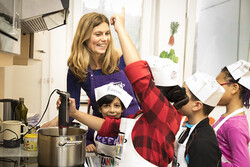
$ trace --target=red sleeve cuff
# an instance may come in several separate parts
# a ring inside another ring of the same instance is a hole
[[[138,60],[140,61],[137,61],[126,66],[124,70],[131,84],[132,84],[138,80],[148,75],[150,75],[150,68],[147,62],[143,60]]]
[[[103,118],[105,119],[105,120],[100,129],[98,132],[99,135],[101,136],[105,136],[114,137],[118,136],[120,123],[121,119],[120,118],[108,117]]]

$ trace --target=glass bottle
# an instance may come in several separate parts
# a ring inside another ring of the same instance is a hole
[[[29,124],[27,122],[27,115],[28,109],[25,105],[24,102],[24,98],[19,98],[19,103],[16,107],[15,110],[16,120],[18,120],[25,124],[25,125]]]

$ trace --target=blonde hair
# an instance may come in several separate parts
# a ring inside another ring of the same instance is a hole
[[[93,29],[97,26],[104,22],[108,24],[109,26],[109,21],[107,17],[105,15],[98,13],[93,12],[83,15],[78,24],[78,25],[73,41],[71,49],[71,53],[69,58],[67,64],[74,75],[79,78],[80,81],[85,81],[87,75],[90,61],[92,55],[92,51],[88,48],[87,43],[91,36]],[[99,64],[100,62],[101,66],[102,73],[106,75],[114,73],[114,72],[119,71],[118,64],[119,57],[118,53],[115,49],[113,40],[111,34],[110,35],[110,40],[109,44],[105,53],[101,55],[99,59]]]

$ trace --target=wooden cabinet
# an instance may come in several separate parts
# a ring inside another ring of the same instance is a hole
[[[23,34],[22,32],[21,37],[21,52],[20,56],[17,56],[13,58],[13,65],[28,65],[29,56],[30,52],[30,34]]]
[[[22,33],[21,36],[21,52],[20,56],[17,56],[13,57],[13,65],[28,65],[29,58],[30,59],[43,60],[45,56],[48,56],[49,40],[49,36],[47,31],[42,31],[44,32],[33,33],[35,34]]]
[[[1,52],[0,50],[0,61],[1,59],[0,63],[0,67],[8,66],[13,65],[13,59],[14,55],[6,53],[7,52]]]
[[[43,60],[45,56],[48,56],[49,40],[49,33],[46,31],[42,31],[37,33],[31,34],[31,39],[30,54],[30,58],[39,60]]]

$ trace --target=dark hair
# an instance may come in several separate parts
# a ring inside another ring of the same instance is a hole
[[[212,111],[215,107],[207,105],[207,104],[202,103],[203,105],[203,111],[204,115],[208,116]],[[189,98],[193,101],[200,101],[190,90],[191,98]]]
[[[225,67],[220,71],[225,73],[225,78],[224,78],[225,80],[233,83],[237,83],[239,85],[240,89],[240,94],[239,98],[241,98],[244,106],[247,108],[249,108],[250,104],[249,105],[250,94],[250,90],[245,87],[242,85],[238,83],[238,82],[240,78],[236,80],[234,79],[226,67]]]
[[[107,95],[105,96],[104,96],[97,101],[98,108],[99,108],[103,105],[105,104],[109,104],[112,103],[117,96],[111,95]],[[122,110],[125,110],[126,109],[124,105],[120,99],[118,98],[121,104]]]
[[[189,99],[186,93],[186,92],[185,88],[182,88],[178,85],[174,85],[176,86],[156,86],[161,92],[166,99],[170,102],[172,102],[173,105],[177,110],[181,108],[188,103]]]

